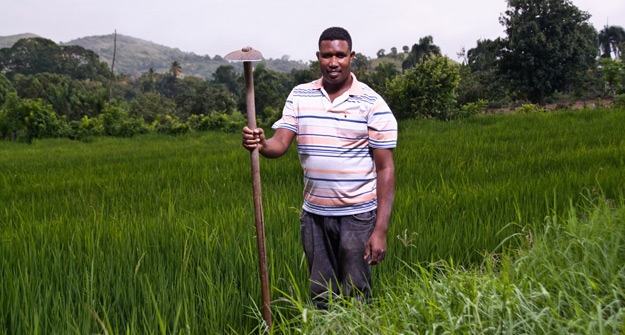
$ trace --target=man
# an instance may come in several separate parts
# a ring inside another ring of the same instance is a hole
[[[323,74],[320,79],[294,88],[287,99],[282,118],[272,126],[276,131],[273,137],[266,139],[263,129],[243,128],[243,146],[249,150],[257,148],[264,157],[273,158],[283,156],[296,136],[299,156],[304,173],[304,203],[300,220],[302,242],[311,276],[310,289],[311,296],[318,307],[325,308],[330,295],[356,296],[360,300],[370,298],[371,266],[383,261],[386,254],[386,234],[394,196],[394,167],[392,149],[396,146],[397,123],[388,106],[378,94],[357,79],[350,71],[350,65],[355,55],[349,33],[343,28],[333,27],[325,30],[319,38],[319,50],[316,54]]]

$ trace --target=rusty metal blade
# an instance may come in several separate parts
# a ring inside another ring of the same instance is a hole
[[[236,50],[228,54],[223,58],[229,61],[237,62],[254,61],[259,61],[263,59],[261,52],[252,48],[248,46],[240,50]]]

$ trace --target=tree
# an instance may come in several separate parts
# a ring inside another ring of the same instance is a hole
[[[175,76],[174,74],[170,73],[166,73],[160,77],[156,84],[156,88],[157,92],[171,99],[175,99],[181,92],[180,87],[180,79]]]
[[[255,90],[255,107],[261,121],[271,115],[266,115],[267,107],[274,110],[281,110],[288,95],[292,88],[292,84],[286,74],[266,69],[265,64],[260,62],[253,71]],[[242,95],[239,102],[239,106],[240,110],[246,110],[244,98]]]
[[[99,56],[92,51],[79,46],[60,46],[50,40],[42,38],[29,38],[19,40],[10,48],[0,49],[0,72],[5,74],[10,80],[17,74],[32,75],[44,72],[67,75],[74,79],[84,80],[89,79],[91,80],[102,81],[110,77],[110,71],[106,63],[99,60]]]
[[[9,93],[15,92],[15,89],[12,84],[7,77],[0,73],[0,109],[1,109],[5,102],[7,98]]]
[[[462,105],[483,100],[487,100],[496,104],[505,99],[507,83],[504,79],[498,72],[499,61],[502,47],[501,39],[493,40],[478,40],[475,48],[469,49],[466,53],[466,65],[461,66],[461,78],[456,91],[458,103]]]
[[[607,89],[610,90],[611,96],[613,101],[617,100],[616,99],[616,91],[622,88],[622,82],[624,77],[625,65],[619,60],[615,60],[608,58],[601,58],[601,68],[602,78],[606,84]]]
[[[400,119],[407,119],[420,117],[446,119],[450,117],[451,111],[456,101],[455,90],[458,84],[459,78],[458,68],[452,64],[447,57],[436,57],[419,64],[402,76],[398,76],[388,83],[383,93],[384,97],[396,116]]]
[[[141,78],[141,91],[144,93],[149,93],[154,92],[156,79],[157,77],[154,68],[150,67],[147,73],[144,73]]]
[[[44,72],[57,73],[61,73],[62,51],[60,47],[52,41],[44,38],[32,38],[20,39],[10,48],[0,49],[0,72],[5,73],[8,78],[12,79],[14,75],[18,73],[26,75]]]
[[[376,54],[378,58],[381,58],[385,56],[385,49],[379,49],[377,53]]]
[[[15,89],[20,97],[33,100],[42,99],[44,104],[50,104],[56,113],[60,116],[65,116],[70,120],[78,120],[86,115],[93,117],[102,112],[107,99],[107,93],[101,82],[93,81],[85,81],[73,80],[67,75],[48,73],[38,73],[40,74],[26,76],[19,74],[15,76],[13,81]]]
[[[621,49],[623,48],[623,44],[625,44],[625,29],[619,26],[605,26],[599,33],[598,37],[602,54],[601,55],[602,58],[612,58],[612,53],[614,54],[614,58],[617,59],[621,57]]]
[[[99,56],[91,50],[86,49],[80,46],[70,45],[72,46],[61,46],[62,53],[61,54],[62,60],[60,73],[68,75],[74,79],[83,80],[87,79],[101,81],[107,80],[110,76],[111,72],[105,62],[100,61]]]
[[[386,80],[392,80],[401,73],[400,72],[394,63],[381,62],[368,76],[367,82],[374,90],[378,91],[382,91],[386,85]]]
[[[405,53],[409,53],[410,49],[410,47],[406,45],[405,44],[402,48],[403,52]]]
[[[419,43],[413,45],[411,50],[406,59],[402,64],[402,70],[404,71],[413,67],[417,64],[422,63],[429,59],[440,56],[441,52],[440,47],[436,46],[433,42],[433,37],[429,35],[424,37],[420,38]]]
[[[213,74],[213,84],[223,84],[236,100],[241,94],[242,88],[239,84],[239,79],[241,75],[236,73],[232,65],[222,65],[217,68]]]
[[[481,71],[493,70],[497,69],[502,47],[503,47],[502,40],[499,38],[495,40],[478,40],[475,48],[470,49],[467,53],[467,63],[471,69],[472,72]]]
[[[318,79],[322,76],[319,65],[319,63],[316,59],[315,61],[310,61],[309,67],[308,69],[300,70],[293,69],[291,72],[291,75],[294,85],[310,82],[314,80]],[[360,61],[359,53],[358,52],[354,60],[355,61]],[[367,60],[366,56],[362,55],[362,59]]]
[[[351,69],[353,73],[358,77],[356,78],[362,78],[364,79],[368,72],[370,64],[368,58],[364,55],[360,53],[356,53],[356,54],[351,64]]]
[[[507,37],[503,41],[504,46],[502,51],[500,69],[508,78],[512,89],[527,97],[533,102],[538,102],[541,106],[545,106],[546,96],[558,90],[565,91],[573,85],[582,81],[586,71],[594,65],[598,48],[597,33],[588,21],[590,14],[581,11],[568,0],[508,0],[508,9],[500,18],[500,23],[505,26]]]
[[[176,78],[180,78],[181,72],[182,74],[182,69],[180,63],[177,61],[173,61],[170,68],[170,73]]]
[[[158,94],[150,93],[144,93],[136,97],[130,102],[129,111],[129,115],[134,118],[138,118],[143,119],[146,123],[150,124],[154,122],[158,115],[174,115],[176,106],[173,100],[167,98]]]

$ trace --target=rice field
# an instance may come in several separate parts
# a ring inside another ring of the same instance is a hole
[[[89,141],[47,140],[26,144],[0,141],[0,334],[246,334],[263,332],[257,310],[260,299],[249,156],[241,146],[239,134],[197,133],[176,137],[152,135],[128,139],[98,138]],[[395,156],[397,186],[395,205],[388,235],[388,256],[384,263],[374,268],[374,295],[379,298],[414,280],[425,283],[414,271],[427,263],[469,268],[481,266],[487,256],[525,245],[528,226],[538,236],[549,223],[548,217],[563,216],[597,198],[624,199],[625,113],[621,108],[548,113],[482,116],[451,122],[420,120],[401,123],[399,141]],[[301,309],[280,307],[307,303],[307,268],[300,243],[298,218],[301,204],[302,174],[294,147],[278,160],[260,159],[269,271],[275,319],[274,331],[289,333],[289,319],[301,320]]]

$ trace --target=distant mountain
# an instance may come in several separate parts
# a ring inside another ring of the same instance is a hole
[[[168,72],[173,61],[180,63],[183,76],[195,76],[206,79],[211,79],[212,75],[219,66],[226,65],[233,65],[238,71],[242,71],[242,65],[238,63],[229,63],[219,56],[212,58],[207,55],[203,56],[188,52],[184,52],[176,48],[171,48],[148,41],[124,35],[117,34],[117,50],[114,68],[116,73],[125,73],[136,77],[152,68],[157,72]],[[114,35],[84,37],[63,43],[63,45],[78,45],[94,51],[99,55],[101,60],[106,62],[110,65],[113,57]],[[300,69],[307,69],[309,65],[302,62],[269,59],[264,61],[268,69],[285,72],[290,72],[293,68]]]
[[[3,48],[8,48],[10,47],[16,42],[20,39],[25,38],[41,37],[37,35],[30,33],[25,33],[23,34],[14,35],[8,36],[0,36],[0,49]]]
[[[226,65],[233,65],[238,72],[242,72],[242,63],[229,63],[219,56],[212,58],[207,55],[202,56],[189,52],[184,52],[178,49],[157,44],[152,42],[129,36],[117,34],[117,50],[114,69],[116,73],[125,73],[137,77],[151,68],[160,73],[169,72],[172,62],[176,61],[181,65],[183,77],[188,76],[195,76],[206,79],[212,79],[212,75],[219,66]],[[104,61],[110,65],[113,57],[114,41],[114,34],[108,35],[84,37],[59,44],[66,45],[77,45],[93,51],[100,56],[100,60]],[[301,62],[291,61],[284,59],[263,59],[267,69],[283,72],[289,72],[293,69],[308,69],[309,64]],[[0,36],[0,48],[6,48],[10,47],[21,38],[41,37],[29,33],[9,36]]]

